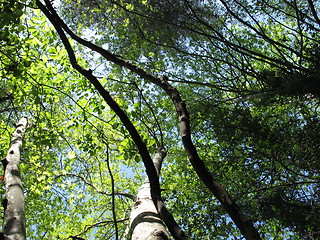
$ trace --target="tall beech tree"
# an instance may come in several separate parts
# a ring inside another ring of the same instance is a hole
[[[315,1],[200,1],[186,0],[134,1],[104,0],[72,1],[22,0],[17,2],[3,1],[0,9],[2,22],[0,34],[1,54],[0,73],[3,80],[0,84],[0,142],[3,155],[16,122],[22,114],[30,116],[34,125],[27,133],[20,165],[26,200],[27,239],[125,239],[129,232],[133,238],[143,238],[147,224],[154,239],[168,239],[168,234],[175,239],[302,239],[316,239],[319,231],[319,146],[319,65],[319,4]],[[155,159],[162,160],[164,147],[168,152],[159,178],[160,165],[154,164]],[[136,210],[141,213],[133,220]]]
[[[25,202],[24,198],[23,187],[20,174],[20,158],[22,146],[22,140],[26,128],[28,123],[27,117],[22,117],[17,124],[16,129],[13,133],[12,136],[9,149],[6,158],[2,160],[4,171],[4,178],[6,197],[2,201],[4,209],[3,231],[1,233],[1,239],[19,239],[23,240],[26,239],[26,227],[25,206]]]
[[[147,178],[142,185],[138,193],[130,215],[130,223],[128,233],[130,237],[128,239],[168,239],[170,238],[167,232],[166,228],[158,214],[157,210],[154,205],[152,200],[149,179]],[[158,176],[160,173],[162,162],[166,155],[165,149],[158,149],[158,150],[153,159],[153,160]]]

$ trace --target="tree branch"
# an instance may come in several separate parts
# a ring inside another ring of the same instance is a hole
[[[139,134],[131,122],[126,114],[111,97],[108,92],[104,89],[96,77],[93,76],[91,71],[84,70],[76,61],[73,51],[62,29],[63,29],[77,42],[99,53],[108,60],[119,66],[127,68],[144,79],[158,86],[165,91],[172,101],[178,113],[180,133],[185,150],[192,165],[198,176],[207,187],[220,202],[246,239],[255,240],[261,239],[260,235],[253,225],[251,221],[245,216],[231,196],[223,187],[212,175],[200,158],[191,138],[190,121],[189,115],[186,106],[179,93],[168,81],[167,77],[157,77],[133,64],[128,61],[124,60],[104,49],[74,34],[57,14],[50,4],[49,0],[45,0],[47,7],[43,5],[37,0],[37,4],[55,27],[68,52],[72,66],[76,69],[90,81],[104,98],[109,105],[117,114],[129,132],[139,149],[139,152],[145,164],[146,170],[150,181],[152,198],[162,218],[166,223],[165,213],[161,211],[161,197],[160,188],[158,180],[154,166],[149,166],[153,163],[144,143],[143,143]],[[184,238],[175,238],[179,240]]]
[[[155,199],[161,199],[161,194],[159,182],[156,178],[157,174],[151,158],[149,154],[148,150],[140,135],[127,115],[115,101],[111,96],[109,92],[103,87],[97,78],[93,75],[91,70],[86,70],[81,67],[78,63],[71,45],[64,32],[57,20],[57,16],[54,16],[51,11],[54,11],[51,4],[48,0],[45,0],[46,6],[42,4],[39,0],[35,1],[42,12],[43,12],[55,28],[61,39],[67,51],[72,67],[78,71],[82,75],[88,79],[94,86],[110,107],[118,116],[127,129],[138,148],[143,161],[145,165],[147,174],[150,180],[152,187],[153,196]]]
[[[320,25],[320,20],[318,16],[313,3],[312,0],[308,0],[308,3],[314,18],[315,18],[316,22]]]
[[[101,194],[107,195],[110,196],[112,195],[112,193],[104,191],[103,191],[96,186],[90,182],[84,177],[80,175],[71,173],[67,173],[63,175],[59,175],[56,177],[71,176],[76,177],[80,179],[86,184],[91,187],[97,192]],[[117,195],[126,197],[131,199],[134,200],[136,196],[135,195],[123,192],[114,191],[114,195]]]
[[[92,70],[85,70],[78,64],[73,50],[69,41],[66,36],[62,27],[67,27],[57,14],[53,8],[49,0],[45,0],[46,6],[41,3],[40,0],[36,0],[36,3],[39,8],[46,16],[55,28],[67,51],[72,67],[89,80],[111,108],[117,115],[120,119],[128,131],[136,145],[139,151],[139,153],[145,166],[147,175],[149,179],[151,188],[151,196],[157,210],[160,214],[161,217],[168,227],[170,232],[176,239],[185,239],[183,232],[167,209],[163,205],[161,198],[161,193],[158,175],[146,146],[137,130],[127,115],[114,100],[106,89],[101,84],[97,78],[92,74]],[[118,61],[118,57],[106,51],[106,55],[114,61]],[[99,47],[91,43],[91,46],[99,50]],[[174,227],[172,227],[172,222],[176,223]],[[172,231],[177,231],[178,228],[179,232],[171,232]],[[77,41],[82,39],[78,37]],[[122,60],[121,60],[121,62],[127,62]],[[128,61],[129,66],[131,65]]]

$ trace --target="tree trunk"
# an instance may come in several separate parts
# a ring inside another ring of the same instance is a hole
[[[4,210],[3,231],[1,239],[12,240],[26,240],[26,230],[25,207],[25,203],[22,183],[20,175],[20,153],[22,145],[22,138],[24,134],[25,130],[27,126],[27,117],[22,117],[17,124],[15,132],[12,135],[10,146],[8,153],[6,157],[2,162],[4,167],[4,179],[5,185],[6,197],[3,201]]]
[[[146,178],[139,191],[132,209],[130,219],[130,229],[129,235],[131,240],[166,240],[170,239],[168,233],[164,224],[158,214],[151,196],[151,190],[149,180],[150,179]],[[158,150],[153,159],[156,170],[159,175],[163,159],[166,155],[166,151],[163,149]]]

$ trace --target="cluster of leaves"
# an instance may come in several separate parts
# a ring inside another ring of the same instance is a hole
[[[317,221],[311,217],[320,210],[310,206],[315,202],[319,202],[317,153],[319,136],[315,130],[319,127],[318,106],[319,80],[318,31],[318,19],[312,14],[311,7],[320,8],[316,3],[299,1],[291,2],[270,1],[267,3],[259,1],[223,1],[219,4],[214,1],[210,1],[203,5],[198,1],[177,1],[172,5],[170,1],[161,1],[156,4],[152,1],[144,2],[101,1],[94,7],[90,7],[91,1],[87,1],[86,9],[83,13],[91,13],[90,9],[97,9],[86,19],[73,21],[95,30],[99,33],[98,43],[108,43],[108,48],[129,59],[133,59],[153,72],[168,74],[177,84],[177,88],[183,95],[192,113],[193,123],[193,132],[199,148],[210,169],[220,181],[224,183],[251,216],[265,226],[265,237],[293,235],[286,230],[279,232],[282,227],[298,233],[297,238],[319,231]],[[173,210],[178,213],[189,207],[190,203],[186,204],[183,195],[187,193],[196,195],[191,186],[181,191],[173,200],[182,203]],[[204,238],[208,235],[205,231],[195,234],[193,219],[182,223],[194,238]],[[168,187],[173,187],[176,180],[171,171],[163,170],[164,178]],[[225,222],[218,233],[211,229],[209,233],[223,235],[229,225]],[[168,133],[166,143],[172,148],[175,135]],[[220,210],[205,203],[200,204],[208,212]],[[177,159],[167,159],[179,168],[184,164]],[[278,206],[271,204],[278,196],[285,200]],[[294,219],[290,213],[295,211],[300,212],[301,220]],[[126,39],[120,44],[113,45],[115,39]],[[65,1],[62,11],[68,9],[69,2]],[[169,133],[172,126],[168,125],[163,131]],[[200,214],[201,210],[197,209],[194,215]],[[104,13],[109,9],[107,16],[99,12]],[[65,14],[66,18],[71,19],[69,14]],[[164,106],[159,104],[158,109]],[[76,9],[81,12],[81,7]]]
[[[197,1],[172,0],[151,1],[125,1],[117,0],[74,1],[64,0],[57,7],[78,34],[91,35],[91,40],[138,64],[155,75],[168,75],[182,95],[191,113],[193,138],[201,155],[210,171],[232,194],[250,217],[255,221],[264,238],[285,238],[298,239],[319,232],[319,163],[319,126],[319,22],[312,10],[312,6],[319,11],[319,4],[314,1]],[[3,1],[0,9],[1,25],[0,38],[1,56],[0,110],[4,117],[0,121],[1,126],[0,153],[4,155],[13,124],[24,113],[33,119],[27,134],[21,167],[26,195],[29,239],[54,238],[66,239],[72,236],[100,239],[112,239],[115,229],[114,212],[118,221],[120,235],[124,233],[132,199],[120,194],[112,201],[110,196],[116,192],[135,193],[144,176],[137,150],[125,129],[88,82],[72,70],[65,51],[53,30],[39,10],[25,7],[28,2]],[[191,238],[198,239],[225,239],[231,235],[236,239],[241,237],[229,218],[200,182],[189,164],[178,140],[177,121],[172,105],[165,93],[129,72],[106,62],[82,47],[72,43],[82,66],[93,69],[103,85],[130,117],[152,154],[157,146],[164,146],[170,150],[162,171],[163,193],[167,205]]]
[[[114,236],[114,219],[112,215],[112,208],[116,211],[120,234],[124,234],[133,196],[143,178],[132,181],[140,172],[140,165],[134,165],[137,154],[124,129],[94,91],[90,84],[72,70],[65,51],[62,47],[53,30],[39,10],[15,4],[7,11],[18,12],[17,19],[8,21],[6,27],[9,31],[5,39],[1,42],[3,46],[1,53],[1,109],[1,154],[4,158],[16,121],[23,115],[27,115],[30,120],[24,143],[21,170],[22,178],[25,189],[27,215],[28,239],[66,239],[72,236],[81,234],[101,239],[108,239]],[[115,191],[129,194],[116,194],[115,203],[110,200]],[[147,139],[150,149],[154,144],[154,140]],[[119,97],[119,103],[127,108],[129,104],[122,104]],[[88,65],[85,60],[81,61],[84,66]],[[111,184],[110,176],[112,172],[113,180]]]

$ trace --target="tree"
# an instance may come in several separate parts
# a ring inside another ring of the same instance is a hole
[[[168,228],[172,226],[161,211],[164,203],[189,236],[196,239],[238,237],[239,233],[231,222],[231,218],[248,239],[257,239],[255,231],[239,209],[252,219],[263,238],[299,238],[307,236],[316,238],[318,227],[316,216],[319,210],[317,149],[318,105],[317,81],[318,77],[318,4],[312,1],[272,1],[264,4],[258,1],[206,1],[86,1],[82,2],[64,1],[56,9],[47,1],[37,3],[58,32],[60,40],[38,11],[31,11],[27,7],[26,31],[32,34],[33,40],[19,38],[24,47],[20,51],[22,58],[12,62],[19,63],[25,61],[32,64],[16,64],[21,68],[15,78],[10,78],[7,92],[14,92],[14,102],[21,110],[30,112],[35,118],[36,127],[30,133],[29,149],[25,152],[26,162],[21,169],[35,174],[26,180],[27,201],[37,209],[50,206],[46,213],[40,211],[43,220],[41,224],[29,214],[31,232],[40,238],[65,235],[74,238],[120,238],[124,233],[130,202],[144,178],[141,174],[144,168],[140,163],[140,154],[150,180],[152,200]],[[157,147],[165,146],[170,151],[162,170],[161,184],[166,190],[162,192],[151,157]],[[179,121],[184,150],[173,130]],[[83,221],[75,222],[63,216],[71,212]],[[55,11],[59,8],[67,20],[66,25]],[[222,204],[223,208],[211,198],[212,191]],[[24,80],[23,88],[13,91],[15,85],[21,86]],[[101,95],[111,107],[101,102]],[[294,213],[300,213],[301,218],[293,218]],[[130,176],[122,174],[123,167]],[[194,169],[203,182],[198,181]],[[62,198],[66,204],[58,205]],[[93,37],[87,37],[93,31]],[[73,71],[73,66],[80,74]],[[186,161],[186,154],[191,162]],[[74,40],[68,39],[66,33]]]
[[[129,235],[132,235],[128,239],[170,239],[165,226],[160,218],[152,200],[149,179],[147,178],[141,187],[138,193],[132,210],[130,216]],[[159,176],[160,170],[163,160],[166,155],[166,151],[163,149],[159,149],[153,159],[154,165]]]
[[[23,240],[26,239],[26,229],[25,206],[23,188],[21,179],[20,174],[20,153],[22,146],[22,140],[25,130],[27,126],[27,118],[23,116],[17,124],[15,132],[12,135],[12,137],[9,150],[6,158],[2,160],[3,165],[4,169],[4,178],[6,193],[6,198],[3,200],[4,214],[3,232],[1,232],[1,239],[19,239]]]
[[[139,150],[139,153],[142,158],[150,182],[151,190],[151,196],[158,212],[168,227],[171,233],[175,236],[177,235],[176,239],[180,239],[179,234],[174,232],[175,228],[170,225],[173,221],[171,215],[168,215],[162,211],[161,194],[156,172],[146,146],[143,142],[139,134],[126,114],[112,98],[109,93],[92,73],[92,70],[85,70],[78,64],[73,50],[65,34],[66,31],[73,39],[87,47],[101,54],[103,57],[119,66],[124,67],[137,74],[141,77],[162,88],[171,99],[178,114],[179,120],[180,132],[183,144],[189,159],[198,176],[213,194],[222,204],[232,219],[239,228],[242,234],[248,239],[260,239],[259,234],[251,222],[241,211],[230,195],[215,179],[205,166],[204,162],[200,159],[196,149],[191,139],[190,131],[189,114],[185,105],[178,91],[167,81],[166,77],[159,78],[154,76],[135,65],[130,63],[103,49],[75,35],[64,23],[59,17],[50,2],[46,0],[46,6],[39,1],[37,1],[37,5],[55,27],[68,53],[71,64],[78,72],[88,79],[119,118],[128,131]]]

